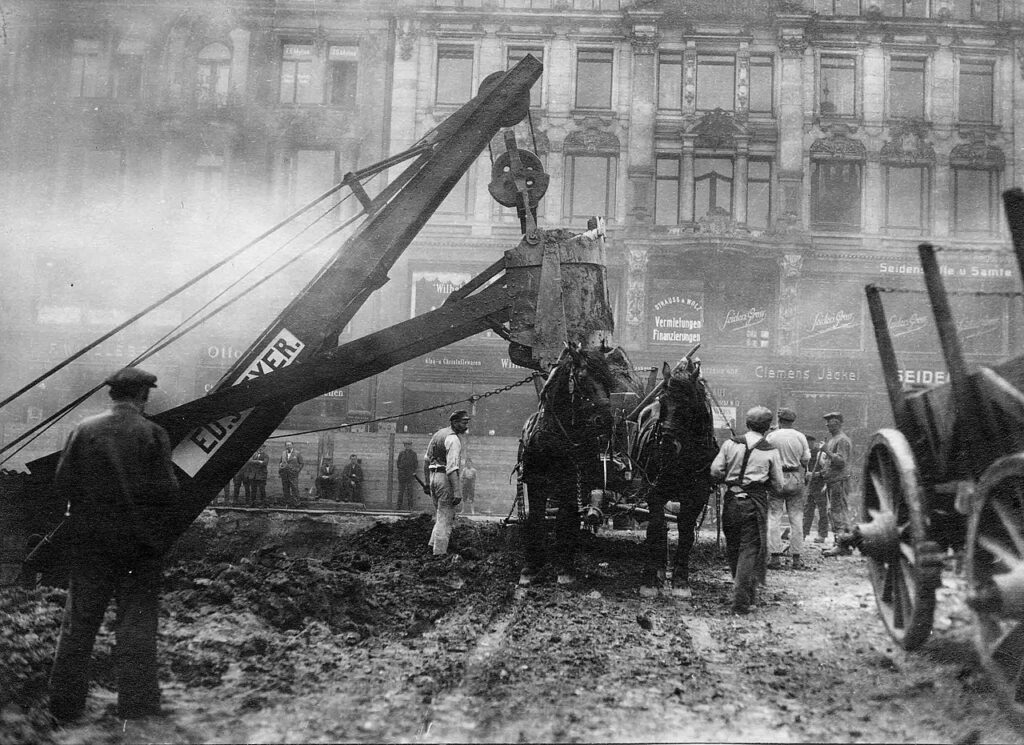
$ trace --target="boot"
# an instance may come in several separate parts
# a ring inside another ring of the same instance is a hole
[[[767,569],[772,570],[782,570],[781,558],[781,554],[776,553],[771,555],[771,557],[767,565]]]
[[[800,554],[793,554],[792,557],[792,566],[791,564],[793,570],[803,570],[807,568],[806,564],[802,560]]]

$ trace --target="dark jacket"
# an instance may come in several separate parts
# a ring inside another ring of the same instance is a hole
[[[163,554],[174,540],[168,538],[164,527],[168,512],[176,506],[179,489],[172,462],[169,439],[164,429],[147,419],[129,403],[118,402],[108,412],[85,419],[71,434],[60,458],[55,477],[55,488],[70,504],[69,538],[79,547],[132,556]]]
[[[247,465],[247,478],[254,481],[266,481],[268,476],[269,455],[264,451],[260,452],[258,451],[252,456]]]
[[[399,454],[396,461],[397,475],[399,481],[410,481],[414,479],[418,466],[418,458],[414,450],[408,449],[403,449]]]

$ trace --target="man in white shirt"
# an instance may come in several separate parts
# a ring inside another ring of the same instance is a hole
[[[746,420],[748,430],[744,435],[727,440],[722,445],[710,468],[713,479],[724,482],[727,487],[723,506],[722,525],[726,541],[726,553],[734,579],[734,596],[732,612],[746,615],[755,601],[757,584],[765,584],[767,545],[766,539],[769,490],[781,488],[783,483],[782,467],[778,451],[764,439],[773,418],[770,410],[761,405],[748,410]]]
[[[428,545],[432,548],[434,556],[442,556],[448,552],[450,538],[455,519],[455,509],[461,501],[462,491],[460,470],[465,466],[465,445],[463,437],[468,429],[471,418],[467,410],[457,410],[450,417],[450,426],[439,430],[431,437],[424,459],[426,491],[432,498],[435,506],[435,523]]]
[[[796,416],[795,410],[783,407],[777,410],[778,429],[769,432],[765,439],[779,451],[783,474],[783,488],[776,494],[772,495],[769,501],[768,526],[768,549],[771,554],[767,569],[782,569],[781,559],[783,551],[781,522],[783,513],[788,514],[790,527],[790,548],[792,568],[796,570],[805,568],[801,555],[803,543],[803,514],[806,497],[804,473],[810,457],[809,445],[805,435],[793,427]]]

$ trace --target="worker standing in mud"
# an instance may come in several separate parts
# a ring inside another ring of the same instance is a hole
[[[783,488],[769,499],[768,548],[771,555],[767,568],[777,570],[782,568],[781,560],[783,554],[781,521],[784,513],[788,516],[791,566],[794,570],[805,569],[801,555],[803,544],[803,517],[806,495],[804,472],[810,458],[809,444],[804,434],[793,428],[797,413],[788,407],[782,407],[777,410],[778,428],[768,433],[765,439],[779,451],[784,480]]]
[[[767,529],[768,499],[771,490],[779,491],[783,484],[783,472],[779,453],[765,438],[773,417],[770,410],[762,406],[756,406],[747,411],[746,422],[748,430],[744,435],[725,440],[711,466],[711,476],[718,481],[723,481],[727,486],[723,508],[722,523],[726,541],[726,552],[734,580],[734,596],[732,611],[738,614],[748,613],[755,602],[757,585],[766,583]]]
[[[847,542],[840,540],[841,536],[848,537],[851,530],[848,502],[851,475],[849,465],[852,461],[852,441],[842,430],[844,419],[841,412],[835,411],[823,415],[830,436],[823,447],[829,461],[824,475],[829,506],[829,516],[834,534],[835,544],[833,548],[821,554],[827,557],[852,555],[852,550]]]
[[[428,544],[436,557],[447,553],[455,517],[455,509],[461,501],[462,490],[461,473],[465,458],[465,448],[464,435],[468,429],[471,418],[467,410],[458,410],[450,415],[450,425],[437,431],[430,440],[424,457],[425,492],[431,496],[435,506],[435,522]]]
[[[116,653],[118,684],[118,715],[125,719],[160,714],[160,694],[157,675],[156,642],[162,554],[170,547],[159,519],[176,501],[178,490],[167,432],[143,416],[150,389],[156,386],[156,376],[132,367],[120,370],[106,380],[113,405],[107,412],[84,420],[73,431],[61,455],[55,477],[55,490],[68,501],[71,569],[67,600],[50,682],[50,711],[59,721],[71,721],[83,714],[89,685],[89,664],[95,637],[111,597],[117,598]]]

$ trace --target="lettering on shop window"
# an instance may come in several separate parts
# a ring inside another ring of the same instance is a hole
[[[822,365],[815,367],[781,367],[762,365],[757,365],[754,369],[755,378],[774,381],[833,382],[857,382],[863,380],[862,373],[856,369],[845,368]]]

